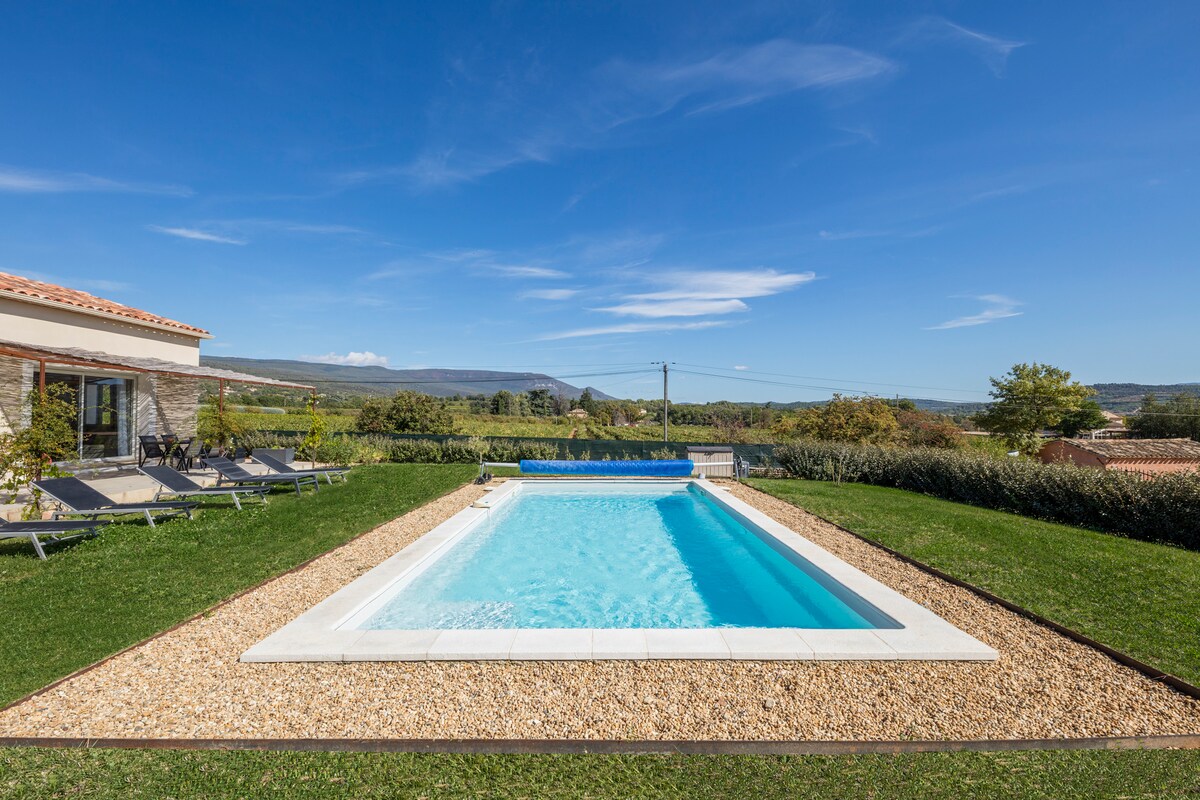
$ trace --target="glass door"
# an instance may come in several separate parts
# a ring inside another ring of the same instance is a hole
[[[47,385],[58,384],[66,386],[70,391],[67,399],[74,402],[77,408],[78,455],[84,459],[94,459],[130,456],[133,452],[133,380],[109,377],[47,373]]]
[[[81,430],[81,455],[84,459],[109,458],[130,455],[131,407],[132,381],[120,378],[84,377]]]

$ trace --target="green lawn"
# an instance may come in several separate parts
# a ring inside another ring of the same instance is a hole
[[[46,561],[37,560],[28,543],[10,539],[0,543],[0,604],[7,620],[0,628],[0,704],[7,703],[62,676],[173,625],[246,588],[297,565],[419,505],[444,494],[472,478],[477,470],[469,465],[382,465],[357,467],[349,481],[303,495],[275,492],[265,508],[248,502],[240,513],[219,501],[192,521],[181,519],[165,522],[153,529],[142,523],[112,525],[97,538],[52,549]]]
[[[930,565],[1196,684],[1200,681],[1200,552],[1150,543],[946,501],[896,489],[859,484],[762,479],[749,481],[752,486],[802,507],[873,540]]]
[[[404,797],[537,798],[685,798],[708,797],[735,798],[930,798],[1010,798],[1017,800],[1044,798],[1189,798],[1200,792],[1200,752],[1163,751],[921,754],[897,756],[810,757],[692,756],[500,756],[215,752],[0,750],[0,794],[8,798],[160,798],[173,797],[366,798]]]
[[[20,748],[0,750],[0,796],[13,798],[308,797],[652,797],[929,798],[1194,797],[1200,794],[1200,752],[1052,752],[834,757],[488,756],[121,750],[54,750]],[[56,550],[46,562],[35,560],[27,544],[0,544],[0,596],[8,621],[0,631],[0,698],[9,700],[156,632],[447,491],[475,476],[474,466],[382,465],[358,468],[349,483],[300,498],[277,494],[266,509],[237,513],[225,508],[207,511],[195,522],[173,521],[153,530],[139,524],[115,526],[98,539]],[[944,548],[964,550],[962,574],[1011,597],[1056,618],[1083,628],[1079,621],[1052,611],[1102,601],[1071,585],[1092,586],[1102,579],[1077,551],[1095,549],[1101,562],[1113,560],[1123,591],[1107,587],[1110,594],[1153,589],[1171,600],[1195,593],[1196,561],[1175,561],[1193,554],[1037,522],[872,487],[834,487],[776,480],[766,487],[868,533],[877,525],[893,545],[934,562]],[[1112,606],[1105,622],[1128,639],[1098,637],[1136,653],[1136,643],[1156,644],[1155,634],[1135,630],[1154,601],[1125,600]],[[1019,534],[1038,563],[1024,570],[1010,540]],[[1165,571],[1138,563],[1131,546],[1173,565]],[[1178,656],[1195,671],[1196,654]],[[1021,577],[1001,580],[1014,565]],[[999,531],[1009,532],[999,543],[988,541]],[[941,545],[948,536],[960,544]]]

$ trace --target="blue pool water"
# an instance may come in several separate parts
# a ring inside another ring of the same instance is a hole
[[[788,558],[707,498],[703,491],[684,484],[639,485],[626,483],[580,487],[560,484],[528,484],[392,597],[360,627],[371,629],[603,628],[787,627],[840,629],[890,627],[888,618],[792,552]]]

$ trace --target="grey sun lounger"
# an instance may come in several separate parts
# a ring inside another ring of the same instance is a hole
[[[102,493],[75,477],[64,477],[34,481],[33,485],[59,503],[66,510],[55,512],[54,517],[75,515],[93,518],[104,515],[143,514],[151,527],[155,526],[155,514],[159,512],[158,519],[184,515],[190,519],[198,503],[176,501],[166,502],[116,503]]]
[[[345,482],[346,474],[350,471],[350,467],[340,466],[306,469],[297,469],[268,454],[251,453],[251,458],[276,473],[284,475],[313,475],[326,478],[327,482],[332,485],[333,476],[339,477]]]
[[[39,558],[45,561],[46,555],[39,537],[48,537],[51,543],[66,542],[80,537],[98,534],[101,527],[108,525],[110,521],[88,520],[35,520],[14,522],[0,521],[0,539],[17,538],[28,538]]]
[[[238,511],[242,508],[239,496],[256,497],[266,503],[266,493],[270,491],[271,486],[249,486],[205,487],[170,466],[153,466],[140,468],[140,472],[154,480],[163,487],[155,496],[155,502],[164,496],[182,498],[213,496],[223,496],[231,498]]]
[[[258,486],[292,485],[299,496],[304,484],[311,484],[315,491],[320,489],[316,475],[300,474],[290,475],[272,474],[255,475],[227,458],[221,457],[208,457],[201,459],[204,464],[218,472],[219,477],[217,485]]]

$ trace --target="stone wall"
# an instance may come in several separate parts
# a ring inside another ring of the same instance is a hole
[[[29,411],[26,400],[33,387],[34,363],[27,360],[0,356],[0,433],[8,433],[28,423]]]
[[[196,432],[199,401],[200,384],[197,380],[158,375],[153,378],[153,390],[157,433],[161,435],[167,433],[183,436],[193,436]]]

